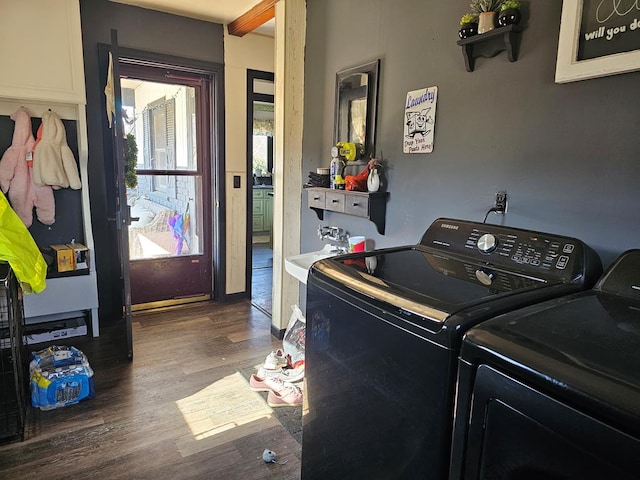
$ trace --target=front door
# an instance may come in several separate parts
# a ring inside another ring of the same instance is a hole
[[[182,303],[211,298],[213,292],[212,271],[211,154],[211,78],[201,74],[151,66],[120,63],[120,81],[122,93],[122,116],[124,120],[127,198],[132,220],[129,230],[129,259],[131,282],[131,299],[135,309]]]

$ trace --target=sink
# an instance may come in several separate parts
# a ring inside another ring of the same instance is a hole
[[[322,259],[337,255],[339,252],[331,245],[326,245],[322,250],[296,255],[291,257],[285,258],[285,270],[291,275],[306,285],[308,273],[313,263]]]

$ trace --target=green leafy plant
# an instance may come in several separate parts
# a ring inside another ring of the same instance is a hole
[[[498,12],[505,0],[473,0],[470,4],[471,12],[478,15],[482,13],[489,12]]]
[[[461,17],[460,21],[460,25],[472,23],[477,23],[478,19],[476,15],[470,13],[466,13]]]
[[[505,0],[501,6],[501,11],[504,11],[510,9],[520,9],[521,4],[519,0]]]
[[[125,172],[124,177],[125,183],[128,188],[135,188],[138,183],[136,170],[138,149],[134,134],[128,133],[125,138],[124,148],[125,162]]]

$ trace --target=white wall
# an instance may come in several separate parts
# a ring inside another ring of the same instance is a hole
[[[247,216],[246,153],[246,83],[247,69],[274,72],[274,38],[251,33],[242,37],[230,36],[225,28],[224,46],[225,56],[225,101],[226,197],[227,230],[226,234],[227,254],[226,293],[231,294],[245,291],[246,273],[246,220]],[[233,189],[233,175],[241,176],[241,188]]]

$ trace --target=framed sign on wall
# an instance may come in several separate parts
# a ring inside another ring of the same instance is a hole
[[[408,92],[405,104],[405,113],[403,131],[403,153],[417,154],[418,153],[429,153],[433,152],[436,109],[438,87],[434,86]]]
[[[555,79],[556,83],[563,83],[623,73],[640,70],[640,0],[564,0],[563,2]]]

